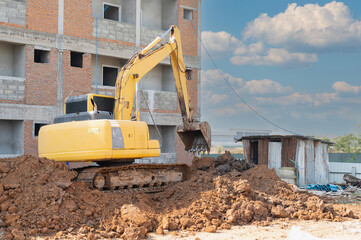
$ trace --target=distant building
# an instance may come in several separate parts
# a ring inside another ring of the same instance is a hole
[[[234,128],[236,129],[231,129],[228,131],[212,131],[212,147],[219,146],[227,147],[231,148],[238,147],[242,147],[241,143],[236,143],[235,139],[238,139],[243,137],[244,136],[266,135],[270,134],[273,131],[269,130],[264,130],[244,129],[240,129]]]

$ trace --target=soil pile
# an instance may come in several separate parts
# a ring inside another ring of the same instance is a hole
[[[344,210],[337,212],[331,206],[326,206],[320,198],[307,193],[295,192],[292,186],[280,180],[274,170],[270,170],[263,166],[259,166],[246,170],[252,166],[233,158],[230,154],[226,153],[215,160],[211,158],[194,158],[191,177],[187,181],[171,185],[164,191],[159,193],[103,192],[90,189],[83,183],[70,180],[76,176],[75,172],[68,171],[65,163],[56,163],[47,159],[25,156],[1,161],[0,170],[0,238],[9,239],[28,239],[33,236],[47,235],[51,238],[61,237],[65,239],[80,238],[92,239],[121,237],[125,239],[143,239],[149,231],[161,234],[165,231],[184,229],[192,231],[201,231],[214,232],[218,229],[229,229],[232,225],[247,224],[255,221],[266,224],[274,218],[321,219],[342,220],[342,217],[355,217],[352,211]]]
[[[243,161],[238,160],[232,156],[232,155],[229,151],[225,151],[225,154],[224,154],[220,156],[215,159],[211,157],[206,157],[198,158],[200,157],[195,157],[192,162],[192,170],[195,171],[199,170],[206,171],[210,171],[214,170],[214,172],[218,175],[222,175],[233,171],[234,172],[241,172],[251,168],[255,166],[254,164],[247,163]]]

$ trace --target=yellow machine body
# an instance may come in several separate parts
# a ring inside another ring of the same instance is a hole
[[[149,157],[156,157],[160,155],[160,148],[157,140],[150,140],[148,127],[145,122],[124,120],[105,120],[76,121],[54,124],[41,127],[39,135],[39,157],[45,157],[59,161],[78,162],[101,161],[107,161],[113,159],[120,161],[129,162],[130,159]]]
[[[127,162],[131,159],[150,157],[156,157],[160,155],[160,149],[158,140],[149,140],[149,130],[146,123],[139,121],[139,113],[136,100],[134,105],[136,97],[136,85],[144,75],[150,71],[168,56],[170,56],[181,114],[184,124],[177,130],[185,144],[185,151],[196,152],[210,150],[211,142],[211,132],[208,122],[198,122],[195,117],[195,110],[192,106],[190,96],[188,92],[186,73],[186,68],[184,63],[179,29],[174,25],[161,36],[157,38],[140,52],[134,55],[122,68],[117,77],[115,88],[115,98],[94,94],[89,94],[67,98],[65,108],[65,114],[52,124],[41,128],[38,137],[39,156],[60,161],[74,162],[105,161],[110,161],[114,160]],[[156,47],[167,33],[171,33],[169,42]]]

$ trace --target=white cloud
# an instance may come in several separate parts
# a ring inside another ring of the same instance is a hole
[[[277,82],[268,79],[264,79],[262,80],[253,80],[246,82],[243,88],[242,89],[246,90],[251,94],[258,94],[277,93],[284,93],[291,92],[292,88],[283,86]]]
[[[211,113],[217,115],[215,116],[220,116],[224,117],[229,116],[233,116],[239,113],[240,112],[237,108],[231,107],[220,107],[222,108],[218,108],[212,109],[210,111]]]
[[[238,114],[243,113],[251,112],[250,108],[245,104],[243,103],[237,103],[230,106],[224,107],[211,109],[210,111],[212,114],[216,114],[218,116],[233,116]],[[252,106],[252,108],[258,111],[259,111],[259,108],[254,106]]]
[[[338,108],[330,110],[326,110],[321,108],[316,111],[296,111],[292,110],[289,115],[294,119],[303,120],[307,119],[308,120],[327,120],[335,116],[335,115],[346,114],[344,115],[349,114],[349,109],[347,108],[339,108],[338,106]]]
[[[354,20],[349,8],[342,2],[333,1],[322,6],[315,4],[307,4],[303,6],[299,6],[295,3],[289,4],[285,12],[280,13],[272,17],[268,16],[266,13],[262,14],[256,19],[249,23],[244,33],[245,39],[262,40],[272,45],[286,47],[287,49],[310,50],[333,48],[352,48],[361,46],[361,21]]]
[[[207,71],[202,70],[201,75],[201,81],[203,89],[207,89],[217,87],[217,90],[221,89],[222,86],[226,87],[226,84],[220,74],[220,72],[223,76],[232,86],[237,92],[247,92],[250,94],[265,94],[274,93],[279,94],[284,93],[288,93],[292,91],[292,87],[286,87],[275,81],[269,79],[257,80],[245,81],[241,78],[237,78],[227,73],[212,69]],[[210,93],[206,93],[207,95],[207,99],[211,99],[212,97]],[[227,91],[231,91],[228,89],[227,87]],[[214,98],[220,98],[218,96]]]
[[[211,57],[223,57],[227,56],[230,52],[235,50],[240,44],[242,44],[240,40],[228,33],[224,31],[218,32],[207,31],[203,31],[201,35],[202,35],[202,41],[204,44]]]
[[[232,83],[233,86],[238,87],[242,86],[243,82],[243,78],[237,78],[227,73],[225,73],[220,70],[214,69],[210,69],[212,70],[201,71],[201,81],[202,87],[206,87],[221,86],[226,84],[223,79],[222,76],[227,80]]]
[[[250,112],[252,111],[246,104],[242,103],[237,103],[239,104],[235,104],[235,106],[238,110],[240,112]],[[261,109],[253,105],[251,106],[254,110],[258,111],[261,111]]]
[[[354,86],[347,83],[343,81],[336,81],[332,86],[332,88],[338,92],[355,93],[361,92],[361,86]]]
[[[239,65],[286,65],[290,66],[303,65],[313,62],[317,62],[318,59],[316,54],[298,53],[293,53],[289,52],[285,49],[273,48],[267,50],[266,55],[256,55],[252,54],[240,56],[233,56],[230,60],[232,64]],[[257,49],[251,48],[248,52],[256,52],[261,49]],[[237,49],[234,54],[242,52],[242,50]]]
[[[227,57],[232,51],[234,56],[229,60],[236,65],[283,65],[294,66],[303,65],[317,61],[317,55],[297,52],[290,52],[285,49],[279,48],[267,48],[264,43],[260,41],[246,45],[238,39],[225,31],[217,32],[206,31],[202,33],[202,40],[207,50],[212,58],[223,57]]]
[[[306,94],[308,93],[303,94],[298,92],[296,92],[286,96],[272,97],[257,97],[256,99],[261,103],[265,104],[286,105],[307,104],[311,104],[317,106],[324,104],[335,102],[339,101],[340,99],[338,95],[338,93],[328,93],[328,92],[312,94]]]
[[[258,43],[253,43],[247,46],[244,44],[240,44],[240,46],[236,48],[236,49],[234,52],[235,55],[251,55],[263,53],[265,51],[265,47],[263,43],[261,42],[256,42]]]
[[[213,94],[210,98],[212,104],[218,104],[226,100],[229,97],[225,94]]]

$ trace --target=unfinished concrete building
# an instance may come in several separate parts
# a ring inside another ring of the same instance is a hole
[[[170,25],[176,25],[181,29],[184,58],[189,74],[188,86],[193,103],[199,114],[200,58],[200,47],[197,35],[200,31],[201,0],[60,0],[56,1],[46,0],[0,0],[0,157],[6,157],[27,154],[37,155],[37,137],[40,127],[51,122],[55,116],[62,114],[64,101],[67,96],[96,92],[100,94],[114,95],[114,85],[118,71],[131,56],[167,30]],[[143,78],[139,87],[142,89],[162,135],[162,155],[156,159],[145,159],[141,162],[150,161],[168,163],[189,159],[176,132],[176,126],[182,122],[178,104],[170,60],[166,58],[163,62]],[[148,122],[151,138],[158,138],[153,123],[143,100],[141,108],[140,120]]]

